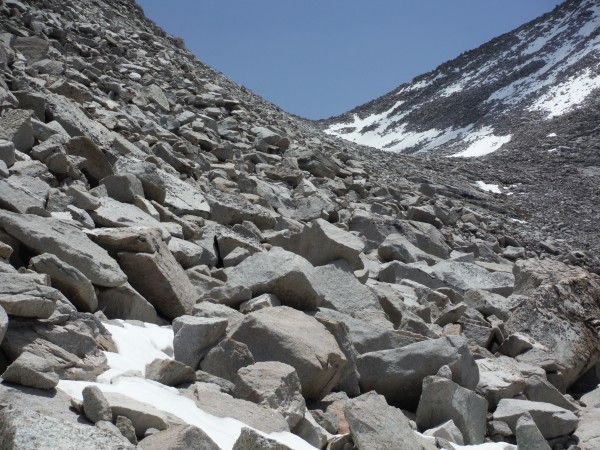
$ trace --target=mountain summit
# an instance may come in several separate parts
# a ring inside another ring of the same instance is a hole
[[[600,6],[596,0],[568,0],[547,14],[491,41],[474,50],[469,51],[383,96],[340,116],[321,121],[326,132],[360,144],[396,152],[420,153],[437,149],[454,156],[479,156],[496,151],[520,135],[528,133],[532,122],[543,123],[589,105],[600,87]]]

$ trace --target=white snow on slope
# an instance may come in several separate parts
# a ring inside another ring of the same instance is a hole
[[[478,188],[484,191],[499,194],[503,193],[502,192],[497,184],[488,184],[482,181],[477,181],[476,184]]]
[[[230,418],[218,418],[200,410],[192,400],[180,394],[177,389],[139,377],[122,375],[127,371],[131,370],[143,373],[146,365],[156,358],[168,359],[172,353],[173,332],[171,327],[163,327],[147,324],[141,327],[123,323],[123,327],[105,323],[107,330],[111,333],[118,350],[118,354],[106,352],[110,370],[99,376],[96,383],[79,381],[61,380],[57,387],[72,397],[81,400],[83,388],[88,385],[96,385],[104,392],[114,392],[122,394],[176,416],[185,422],[200,428],[224,450],[231,450],[243,427],[249,427],[240,421]],[[272,433],[268,435],[259,431],[263,435],[276,440],[294,449],[303,450],[315,450],[315,448],[302,439],[291,433]]]
[[[504,136],[497,136],[493,134],[493,128],[487,127],[476,132],[470,133],[468,137],[464,140],[468,143],[470,143],[469,147],[465,150],[455,154],[451,157],[473,157],[482,156],[493,152],[497,150],[512,139],[512,135]]]

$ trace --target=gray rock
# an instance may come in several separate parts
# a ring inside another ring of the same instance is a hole
[[[14,109],[6,110],[0,119],[0,127],[4,129],[8,138],[14,145],[17,150],[28,153],[31,149],[34,143],[33,130],[31,120],[31,112],[26,110]]]
[[[53,389],[59,383],[59,377],[54,371],[55,367],[51,362],[41,357],[29,352],[24,352],[11,364],[7,368],[2,375],[3,380],[9,382],[25,386],[41,389]]]
[[[82,392],[83,400],[83,409],[86,416],[91,422],[95,423],[99,421],[112,421],[112,412],[108,403],[101,390],[97,386],[91,385],[85,387]]]
[[[135,433],[139,437],[143,436],[146,430],[150,428],[155,428],[159,430],[164,430],[168,428],[169,424],[169,420],[166,414],[152,406],[135,400],[122,394],[107,392],[105,396],[113,415],[113,421],[117,420],[118,416],[123,416],[130,419],[135,429]]]
[[[579,439],[579,443],[578,444],[582,450],[594,450],[600,447],[600,428],[598,425],[600,422],[600,408],[595,408],[584,411],[579,418],[579,423],[573,437]]]
[[[435,447],[420,440],[410,426],[408,418],[398,409],[388,405],[384,397],[374,392],[369,392],[350,401],[344,411],[354,443],[359,450],[386,450],[397,447],[400,442],[403,450],[429,450]]]
[[[160,324],[161,322],[154,307],[143,297],[128,283],[115,288],[101,289],[98,295],[99,309],[110,319],[138,320],[144,322]]]
[[[450,420],[432,428],[427,430],[423,433],[425,436],[429,436],[444,439],[450,442],[455,444],[464,445],[464,440],[461,432],[451,419]]]
[[[326,431],[314,418],[309,410],[305,409],[304,415],[292,430],[293,433],[316,448],[324,448],[328,445],[329,438],[333,436]]]
[[[7,168],[10,168],[15,162],[15,148],[14,144],[10,141],[5,140],[0,138],[0,161],[4,162]]]
[[[526,379],[518,368],[518,363],[511,358],[500,356],[501,357],[490,359],[478,359],[476,362],[479,369],[480,378],[476,390],[478,394],[486,398],[491,406],[495,407],[501,399],[514,397],[522,393],[526,386]]]
[[[534,402],[526,400],[510,399],[501,399],[493,416],[494,420],[506,422],[514,433],[516,432],[516,427],[518,419],[525,413],[530,413],[537,426],[542,433],[545,439],[549,439],[570,434],[575,430],[578,424],[578,418],[570,411],[548,403]]]
[[[62,261],[53,254],[45,253],[30,259],[29,266],[30,270],[49,275],[51,280],[52,286],[58,289],[77,307],[79,311],[88,312],[95,312],[98,307],[98,300],[93,286],[89,279],[74,267]]]
[[[486,400],[473,392],[460,386],[448,379],[435,376],[425,378],[423,382],[422,393],[417,410],[416,421],[418,426],[422,429],[428,429],[445,421],[452,420],[461,432],[465,443],[470,445],[483,443],[486,432],[486,416],[488,405]]]
[[[444,261],[432,266],[432,269],[438,278],[444,281],[445,285],[463,293],[471,289],[480,289],[506,296],[512,294],[515,281],[512,274],[504,272],[491,272],[475,264],[460,262],[448,261]]]
[[[292,252],[300,255],[306,259],[315,266],[321,266],[340,259],[346,260],[354,270],[359,270],[364,267],[363,263],[359,256],[364,249],[365,245],[358,237],[322,219],[318,219],[308,225],[300,233],[293,235],[289,238],[272,239],[271,243]]]
[[[508,319],[511,306],[511,302],[502,296],[485,290],[468,290],[464,295],[464,302],[469,306],[477,310],[487,317],[487,316],[494,315],[503,320]]]
[[[188,425],[175,425],[166,430],[155,433],[145,438],[138,444],[137,448],[145,450],[175,450],[186,449],[193,450],[222,450],[204,431],[194,426]]]
[[[198,215],[202,215],[211,211],[211,207],[203,193],[192,185],[181,180],[173,175],[162,171],[157,171],[165,187],[165,197],[163,201],[153,199],[163,204],[176,214],[181,216],[187,214]],[[148,190],[145,185],[145,192]],[[144,178],[141,183],[144,184]]]
[[[246,287],[242,286],[225,285],[213,288],[202,296],[199,301],[206,302],[206,301],[221,304],[233,308],[237,308],[242,303],[251,299],[252,295],[252,291]]]
[[[29,64],[39,61],[45,58],[49,51],[50,47],[49,42],[38,37],[17,37],[12,44],[12,47],[23,55]]]
[[[201,263],[205,249],[196,244],[177,238],[170,238],[168,245],[169,249],[177,261],[185,269],[192,267]]]
[[[279,300],[275,295],[271,294],[262,294],[262,295],[246,301],[239,305],[239,309],[241,313],[245,314],[265,308],[272,307],[281,306],[281,302]]]
[[[215,346],[225,333],[227,325],[227,320],[218,318],[204,318],[192,316],[183,316],[176,318],[173,322],[173,330],[175,335],[173,343],[175,359],[187,365],[195,370],[198,366],[200,362],[213,346]]]
[[[440,261],[440,258],[423,251],[410,242],[406,237],[398,234],[389,234],[381,244],[378,249],[378,253],[383,261],[387,262],[395,260],[405,263],[409,263],[421,261],[426,261],[430,266]]]
[[[516,332],[512,334],[506,338],[502,344],[498,349],[498,352],[506,356],[515,357],[535,347],[535,341],[530,337],[523,333]]]
[[[315,286],[322,299],[320,306],[333,309],[346,314],[355,315],[364,310],[381,308],[377,296],[372,289],[360,283],[354,275],[352,268],[345,260],[338,260],[336,262],[315,268],[314,275],[316,282]]]
[[[389,403],[407,409],[416,410],[422,390],[422,380],[429,375],[435,375],[442,366],[448,365],[453,372],[453,381],[468,389],[475,389],[479,380],[479,374],[477,366],[469,350],[465,339],[457,337],[443,337],[443,338],[415,343],[401,348],[367,353],[360,356],[357,361],[363,391],[373,390],[385,396]],[[398,386],[403,386],[403,390],[399,390]]]
[[[4,209],[23,214],[31,211],[36,208],[45,208],[46,200],[50,190],[50,186],[43,180],[26,175],[13,175],[5,179],[0,180],[0,206]]]
[[[44,275],[28,274],[0,273],[0,306],[10,315],[25,317],[32,317],[42,319],[48,319],[55,311],[59,301],[66,301],[65,297],[57,290],[47,285],[48,281]]]
[[[6,312],[2,306],[0,306],[0,344],[1,344],[4,337],[8,328],[9,320],[8,316]]]
[[[530,376],[527,380],[527,384],[525,388],[524,393],[528,400],[539,402],[551,403],[574,412],[578,411],[578,407],[561,394],[559,390],[545,379],[545,377],[537,376]]]
[[[231,450],[292,450],[291,448],[272,439],[266,437],[258,433],[254,430],[250,428],[244,427],[241,431],[240,435]]]
[[[35,442],[36,448],[84,448],[92,450],[119,449],[131,449],[136,448],[108,432],[91,426],[69,422],[37,413],[30,410],[14,406],[10,406],[0,410],[0,440],[4,448],[21,449],[31,448],[32,442]]]
[[[518,356],[517,360],[545,367],[554,367],[553,382],[561,391],[566,389],[597,362],[600,355],[600,342],[595,331],[582,320],[583,317],[600,317],[600,307],[596,300],[600,285],[598,280],[591,277],[584,269],[549,260],[526,260],[517,262],[514,267],[515,279],[515,294],[527,297],[512,312],[505,324],[507,335],[527,330],[527,335],[534,339],[539,345]],[[542,322],[535,319],[542,312],[545,318]]]
[[[111,258],[106,251],[91,241],[84,233],[74,226],[59,220],[31,215],[19,215],[3,212],[0,216],[0,224],[7,233],[37,253],[50,253],[56,255],[59,259],[76,268],[94,284],[106,287],[118,287],[127,281],[127,277],[120,268],[116,261]]]
[[[93,139],[83,136],[72,138],[64,144],[67,154],[74,157],[83,158],[83,162],[78,165],[78,166],[92,184],[96,184],[101,180],[113,174],[113,169],[106,155]],[[100,135],[98,139],[103,139],[107,138],[112,140],[112,136],[109,138],[103,134],[103,130],[99,130]],[[91,127],[95,128],[102,125],[96,122],[91,122]]]
[[[233,269],[228,278],[227,283],[231,286],[245,286],[252,291],[253,296],[268,293],[276,295],[284,305],[290,306],[299,309],[314,310],[320,303],[322,298],[317,289],[317,278],[312,265],[302,257],[290,252],[275,247],[271,251],[254,254]]]
[[[260,362],[245,367],[238,370],[235,391],[235,397],[253,402],[278,411],[283,415],[292,430],[304,416],[306,405],[301,393],[301,384],[295,369],[289,365],[273,361],[271,362]]]
[[[415,263],[407,264],[397,261],[393,261],[382,265],[381,266],[377,279],[382,282],[394,284],[395,283],[399,283],[404,280],[410,280],[432,289],[436,289],[446,287],[445,283],[435,274],[431,273],[426,263]]]
[[[198,384],[195,391],[196,399],[196,404],[201,410],[218,417],[230,417],[238,420],[256,429],[265,433],[273,433],[285,431],[289,431],[288,424],[282,415],[278,412],[272,409],[264,407],[248,401],[233,398],[229,395],[216,391],[208,387]]]
[[[126,438],[131,444],[136,445],[138,441],[136,434],[135,428],[132,421],[127,417],[120,415],[116,417],[115,425],[119,430],[122,436]]]
[[[235,382],[239,369],[255,363],[254,358],[247,345],[228,338],[227,338],[211,349],[202,361],[200,366],[203,371],[227,380],[231,382]]]
[[[529,413],[524,413],[518,420],[516,426],[516,435],[518,448],[521,448],[531,450],[551,450],[549,445],[536,425],[533,419]]]
[[[320,399],[329,392],[336,385],[347,362],[346,357],[340,349],[334,337],[315,319],[291,308],[283,306],[263,309],[248,314],[232,335],[232,339],[246,344],[257,362],[268,361],[279,361],[295,367],[302,385],[302,393],[306,399]]]
[[[156,235],[151,241],[154,253],[133,253],[125,251],[118,254],[118,260],[123,270],[127,274],[130,284],[145,298],[154,306],[157,311],[169,319],[173,319],[181,315],[190,313],[197,298],[197,293],[184,271],[164,242]]]
[[[176,360],[164,359],[156,359],[145,366],[145,378],[170,386],[177,386],[186,383],[190,383],[196,381],[196,375],[194,370],[190,367]]]
[[[117,175],[112,175],[100,180],[100,184],[105,186],[110,197],[120,202],[134,204],[136,196],[144,197],[144,191],[141,181],[134,175],[130,174],[115,174]]]
[[[167,224],[160,222],[134,205],[123,203],[108,197],[104,197],[100,199],[100,206],[96,209],[88,212],[97,225],[105,227],[127,227],[156,228],[161,230],[163,238],[166,239],[170,237],[169,229]]]

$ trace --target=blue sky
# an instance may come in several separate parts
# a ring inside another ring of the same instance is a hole
[[[273,102],[288,112],[314,119],[340,114],[383,94],[450,59],[553,9],[560,1],[554,0],[223,0],[137,0],[148,16],[169,33],[185,38],[187,47],[203,61],[259,95]]]

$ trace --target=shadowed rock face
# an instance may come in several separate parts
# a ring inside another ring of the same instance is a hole
[[[399,89],[397,99],[385,98],[357,111],[359,118],[390,109],[389,138],[400,128],[411,136],[435,128],[445,133],[470,126],[470,135],[488,127],[495,136],[509,136],[517,152],[501,152],[479,161],[431,156],[426,159],[372,150],[323,133],[311,123],[287,114],[197,60],[181,43],[147,20],[133,0],[16,1],[0,2],[0,295],[0,372],[6,384],[0,386],[0,441],[19,449],[35,438],[47,448],[125,448],[140,439],[140,448],[215,448],[222,443],[212,426],[201,430],[156,407],[140,394],[142,385],[175,396],[209,414],[234,418],[263,433],[293,432],[286,444],[248,429],[226,437],[233,448],[297,448],[301,438],[314,447],[403,448],[428,449],[433,446],[415,434],[400,407],[415,413],[420,432],[464,442],[503,439],[541,443],[539,437],[573,433],[597,441],[595,393],[583,397],[588,404],[577,424],[578,405],[564,392],[574,383],[581,392],[598,383],[600,282],[585,269],[594,269],[594,256],[569,245],[574,241],[596,246],[597,133],[590,133],[600,118],[584,101],[577,110],[548,121],[529,108],[520,85],[513,96],[489,101],[490,96],[525,80],[535,80],[553,49],[571,46],[577,55],[571,68],[559,63],[548,75],[557,86],[591,67],[584,54],[596,48],[593,34],[576,36],[598,14],[589,1],[569,1],[538,23],[521,28],[518,43],[511,33]],[[98,379],[110,384],[98,383],[73,399],[57,390],[68,381],[91,383]],[[536,49],[525,47],[559,26],[571,10],[565,29]],[[493,181],[515,193],[511,196],[481,190]],[[124,395],[113,392],[121,382],[135,381],[137,387]],[[460,151],[468,136],[446,143],[446,152]],[[545,84],[534,92],[541,99],[556,87]],[[107,370],[110,365],[121,365],[134,371]],[[581,235],[568,231],[580,220]],[[228,421],[223,433],[240,428]],[[364,125],[378,133],[380,122]],[[148,351],[127,351],[146,343]],[[165,331],[140,321],[173,328]],[[130,321],[105,324],[106,318]],[[514,73],[517,56],[524,65]],[[162,342],[173,331],[174,342]]]

